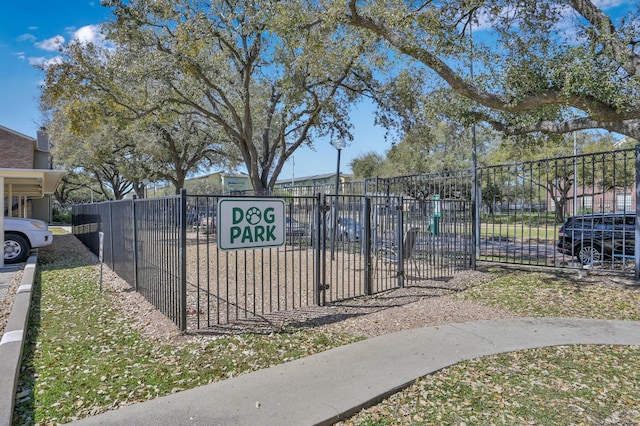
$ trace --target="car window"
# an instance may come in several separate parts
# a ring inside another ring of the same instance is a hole
[[[593,218],[586,219],[585,222],[585,226],[592,227],[598,227],[602,226],[602,218],[600,217],[591,217]]]
[[[611,216],[602,218],[601,224],[603,228],[611,228],[614,224],[614,217],[609,217]]]
[[[603,226],[602,225],[602,218],[596,217],[590,217],[588,218],[584,218],[576,220],[574,228],[585,229],[589,229],[599,227]]]
[[[571,229],[572,228],[582,228],[583,226],[583,220],[581,219],[574,219],[569,221],[568,220],[566,227]]]

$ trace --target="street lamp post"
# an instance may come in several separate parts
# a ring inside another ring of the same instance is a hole
[[[338,201],[340,182],[340,162],[341,150],[346,147],[346,142],[339,140],[332,143],[337,150],[337,164],[336,173],[335,194],[335,198],[333,212],[331,220],[332,220],[332,251],[332,260],[334,260],[334,251],[336,243],[337,226],[338,206]]]
[[[577,145],[576,134],[574,131],[573,136],[573,156],[574,154],[573,160],[574,170],[573,193],[574,197],[573,204],[574,204],[573,209],[573,216],[578,214],[578,177],[577,154]]]
[[[336,181],[336,191],[335,195],[338,196],[339,192],[340,178],[339,180],[340,170],[340,162],[341,150],[345,148],[346,144],[344,141],[338,141],[333,143],[334,146],[337,150],[337,160]]]
[[[478,169],[477,153],[476,126],[474,121],[472,124],[472,132],[471,136],[472,142],[472,178],[471,199],[472,211],[471,213],[473,226],[472,227],[472,236],[471,241],[473,248],[470,265],[471,269],[476,270],[476,260],[480,254],[480,248],[479,244],[480,238],[480,206],[477,167]],[[474,60],[473,25],[473,19],[470,20],[471,24],[469,29],[470,45],[470,75],[473,85],[474,75],[474,70],[473,66]]]

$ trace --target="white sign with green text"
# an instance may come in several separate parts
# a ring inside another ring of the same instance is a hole
[[[281,246],[285,244],[285,203],[283,199],[233,198],[223,198],[218,201],[217,231],[218,248],[223,251],[256,249]]]

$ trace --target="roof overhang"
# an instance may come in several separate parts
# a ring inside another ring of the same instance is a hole
[[[13,195],[14,196],[24,196],[40,198],[46,195],[54,193],[62,178],[67,171],[42,169],[16,169],[0,168],[0,177],[4,177],[4,187],[0,188],[5,196]]]
[[[15,196],[24,197],[41,198],[46,195],[53,194],[66,172],[59,170],[37,169],[20,169],[0,168],[0,182],[5,183],[0,185],[0,211],[4,212],[4,197],[7,196],[11,197]],[[1,246],[0,269],[4,268],[4,213],[0,218],[0,238]]]

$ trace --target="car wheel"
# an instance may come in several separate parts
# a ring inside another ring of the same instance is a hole
[[[589,244],[583,244],[580,248],[577,254],[577,257],[581,264],[586,265],[599,263],[602,259],[602,255],[601,251],[597,246]]]
[[[30,248],[28,241],[20,235],[12,234],[5,234],[4,255],[4,262],[7,264],[19,263],[25,261],[28,255]]]

